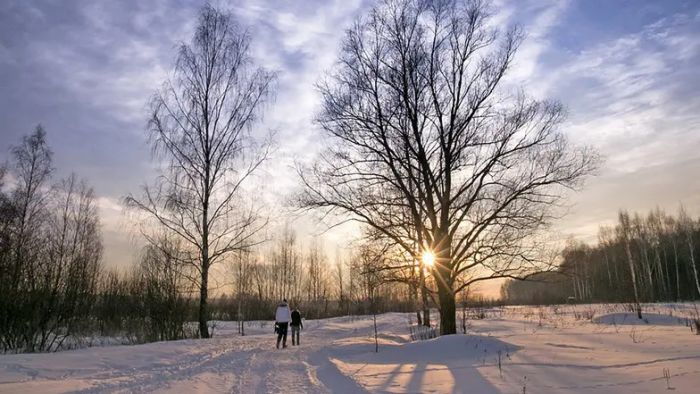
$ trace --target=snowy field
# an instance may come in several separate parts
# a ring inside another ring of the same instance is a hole
[[[378,316],[380,351],[374,354],[372,319],[344,317],[305,322],[301,346],[275,350],[271,323],[251,322],[247,329],[249,335],[241,337],[236,334],[235,323],[218,322],[214,339],[167,342],[140,345],[96,347],[50,354],[0,354],[0,393],[122,392],[207,393],[231,392],[250,393],[276,392],[293,393],[418,392],[496,393],[698,393],[700,389],[700,337],[690,330],[687,319],[698,315],[693,304],[661,304],[645,306],[645,321],[641,322],[622,305],[567,305],[551,307],[513,307],[471,311],[467,321],[468,333],[421,341],[410,341],[409,328],[411,315],[390,313]]]

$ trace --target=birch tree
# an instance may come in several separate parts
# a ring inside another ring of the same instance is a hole
[[[207,305],[210,268],[232,252],[250,247],[255,235],[266,223],[257,210],[244,204],[242,187],[268,155],[270,146],[256,146],[250,130],[258,119],[263,106],[270,97],[274,74],[254,65],[250,56],[250,35],[232,19],[231,14],[206,5],[201,10],[192,43],[180,45],[173,75],[151,101],[152,115],[148,125],[153,151],[168,164],[154,186],[145,187],[141,197],[127,196],[127,204],[141,211],[157,225],[163,227],[183,240],[190,254],[188,259],[198,274],[200,299],[199,306],[199,330],[201,338],[209,338]]]

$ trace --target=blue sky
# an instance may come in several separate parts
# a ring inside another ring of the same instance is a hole
[[[700,2],[685,0],[644,1],[630,0],[530,1],[494,0],[495,20],[504,25],[519,23],[528,34],[508,81],[536,96],[559,99],[568,107],[569,119],[563,128],[572,140],[595,146],[607,159],[597,178],[591,179],[583,192],[571,196],[570,214],[555,225],[561,233],[591,239],[599,223],[611,221],[620,207],[643,211],[659,206],[673,211],[683,202],[692,212],[700,213],[700,59]],[[0,2],[0,161],[8,157],[8,148],[41,122],[46,129],[60,175],[73,171],[90,181],[101,200],[107,264],[129,264],[134,250],[119,203],[120,198],[154,177],[154,168],[145,139],[146,102],[170,72],[177,43],[190,38],[200,1],[40,1],[4,0]],[[318,149],[320,133],[311,122],[318,100],[313,85],[333,64],[344,28],[372,5],[372,1],[348,0],[324,1],[219,1],[213,4],[233,11],[242,25],[248,26],[253,37],[253,54],[260,64],[279,72],[278,92],[259,128],[261,135],[272,129],[277,132],[279,150],[258,181],[272,208],[281,210],[285,195],[297,185],[292,163],[311,159]],[[312,231],[313,217],[298,219],[299,232]],[[341,242],[345,234],[326,234],[330,244]]]

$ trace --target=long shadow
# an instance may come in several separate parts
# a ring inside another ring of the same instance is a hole
[[[423,387],[423,382],[425,375],[425,373],[428,365],[422,362],[418,362],[415,367],[414,372],[411,376],[408,384],[405,391],[413,393],[424,392]]]
[[[309,356],[309,362],[316,367],[316,376],[324,385],[335,393],[367,393],[368,391],[354,380],[341,372],[330,360],[330,353],[327,349],[323,349]]]
[[[443,381],[451,377],[453,384],[448,390],[452,392],[489,393],[500,393],[499,389],[486,379],[477,368],[485,364],[494,365],[500,350],[503,355],[516,352],[520,347],[492,337],[473,335],[454,335],[440,337],[436,339],[399,345],[382,346],[379,353],[373,353],[373,347],[366,344],[346,344],[325,350],[329,355],[331,351],[335,358],[351,364],[362,365],[350,375],[356,378],[382,379],[383,383],[379,385],[374,385],[369,389],[382,392],[401,384],[406,392],[419,393],[432,391],[427,374],[433,375],[433,379],[439,377],[440,383],[449,384]],[[354,391],[360,386],[354,379],[346,376],[355,385],[345,387]],[[370,366],[382,366],[382,371],[373,371]],[[335,367],[335,373],[342,375]],[[325,364],[332,364],[328,360]]]
[[[380,392],[384,392],[388,391],[389,388],[392,387],[392,382],[394,382],[395,378],[404,366],[406,364],[397,364],[387,376],[390,376],[379,386],[378,391]]]

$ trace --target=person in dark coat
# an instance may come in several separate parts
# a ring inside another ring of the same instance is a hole
[[[300,345],[300,332],[303,327],[302,319],[299,311],[296,307],[291,313],[291,320],[290,327],[291,325],[292,345],[296,346]]]

